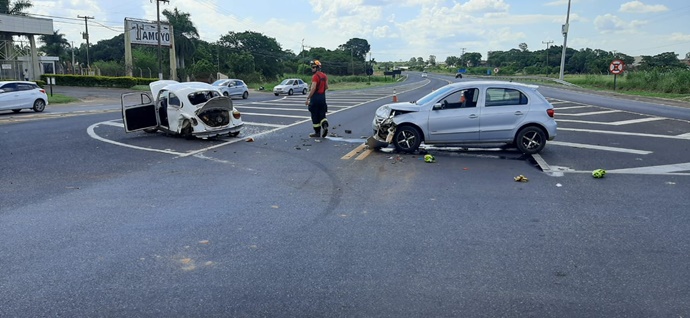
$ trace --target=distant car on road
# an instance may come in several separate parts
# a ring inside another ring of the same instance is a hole
[[[16,113],[20,112],[23,109],[32,109],[36,112],[43,112],[48,104],[48,98],[45,90],[39,87],[36,83],[27,81],[0,81],[0,110],[11,110]]]
[[[463,78],[462,73],[458,73],[460,72],[456,73],[455,78]]]
[[[236,79],[222,79],[215,81],[212,85],[218,87],[221,92],[224,96],[238,97],[242,97],[243,99],[247,99],[249,94],[249,90],[246,84],[242,80]]]
[[[273,92],[275,96],[282,94],[292,95],[299,92],[306,96],[309,89],[309,85],[300,79],[293,78],[291,79],[286,79],[282,81],[279,85],[277,85],[273,88]]]
[[[516,83],[495,81],[469,81],[449,84],[434,91],[415,102],[408,102],[387,104],[378,108],[372,123],[374,135],[366,142],[374,148],[380,148],[393,144],[398,151],[410,153],[416,151],[422,142],[428,145],[505,144],[516,147],[525,154],[539,153],[545,146],[547,141],[555,138],[557,130],[553,107],[537,90],[537,86]]]
[[[421,77],[423,78],[427,78],[427,73],[426,72],[422,72]]]
[[[187,137],[209,138],[224,135],[234,137],[238,135],[243,126],[240,112],[234,108],[231,97],[222,95],[217,86],[199,82],[187,82],[181,83],[170,80],[160,80],[149,84],[151,92],[127,93],[121,96],[122,113],[125,131],[130,132],[142,130],[151,133],[161,130],[169,134]]]

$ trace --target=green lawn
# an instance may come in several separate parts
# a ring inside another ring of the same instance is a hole
[[[73,102],[78,101],[78,99],[73,97],[67,96],[60,94],[52,94],[48,93],[48,100],[49,104],[60,104]]]

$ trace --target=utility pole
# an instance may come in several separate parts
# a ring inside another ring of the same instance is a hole
[[[464,68],[465,67],[464,60],[464,56],[466,48],[462,48],[461,57],[461,68]]]
[[[89,49],[89,40],[88,23],[88,19],[94,19],[94,17],[84,16],[79,16],[78,14],[78,18],[83,18],[85,22],[85,28],[86,30],[84,34],[83,33],[83,38],[86,39],[87,44],[86,48],[87,62],[87,69],[91,70],[90,69]]]
[[[72,74],[77,74],[75,73],[75,69],[74,65],[75,63],[74,52],[74,44],[72,40],[71,42],[71,46],[72,62]]]
[[[352,74],[353,76],[355,75],[354,66],[353,53],[353,49],[351,46],[350,50],[351,48],[351,62]]]
[[[566,22],[562,27],[562,33],[564,37],[564,42],[562,50],[559,79],[562,80],[564,79],[564,74],[565,60],[567,41],[567,37],[569,26],[569,17],[571,5],[571,0],[568,0],[568,6],[567,13]]]
[[[160,2],[164,2],[168,4],[169,0],[155,0],[157,5],[157,28],[158,50],[158,74],[159,81],[163,79],[162,66],[162,61],[161,40],[161,33],[160,12]]]
[[[546,44],[546,65],[547,75],[549,74],[549,70],[548,55],[549,52],[548,52],[550,45],[550,44],[554,42],[555,41],[551,40],[549,41],[542,41],[543,44]]]

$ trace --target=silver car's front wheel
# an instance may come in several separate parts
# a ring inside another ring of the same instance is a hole
[[[399,151],[407,153],[412,153],[418,149],[421,143],[421,135],[419,131],[415,128],[410,126],[403,126],[397,128],[393,139],[393,143],[396,149]]]
[[[519,131],[516,137],[515,143],[518,149],[522,152],[526,154],[535,154],[541,151],[544,147],[546,143],[546,136],[542,129],[533,126],[529,126],[524,128]]]

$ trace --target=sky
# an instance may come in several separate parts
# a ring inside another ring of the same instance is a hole
[[[521,43],[526,43],[530,51],[542,50],[548,45],[563,46],[564,38],[561,32],[568,11],[568,0],[285,0],[245,1],[223,0],[171,0],[167,2],[159,1],[160,11],[176,9],[188,13],[203,40],[213,42],[229,32],[253,31],[275,39],[283,49],[299,53],[303,48],[320,47],[333,50],[353,38],[366,39],[371,47],[370,57],[379,62],[394,61],[409,61],[411,57],[427,59],[433,54],[439,63],[449,56],[459,56],[464,52],[479,52],[485,60],[489,51],[505,51],[516,48]],[[588,48],[622,53],[633,56],[660,54],[666,52],[675,52],[682,59],[690,50],[690,0],[571,0],[567,46],[577,50]],[[33,16],[53,19],[53,26],[77,47],[84,42],[81,34],[85,29],[84,20],[76,16],[90,16],[88,23],[91,44],[114,37],[123,32],[125,17],[157,21],[157,0],[31,0],[34,6],[27,11]]]

